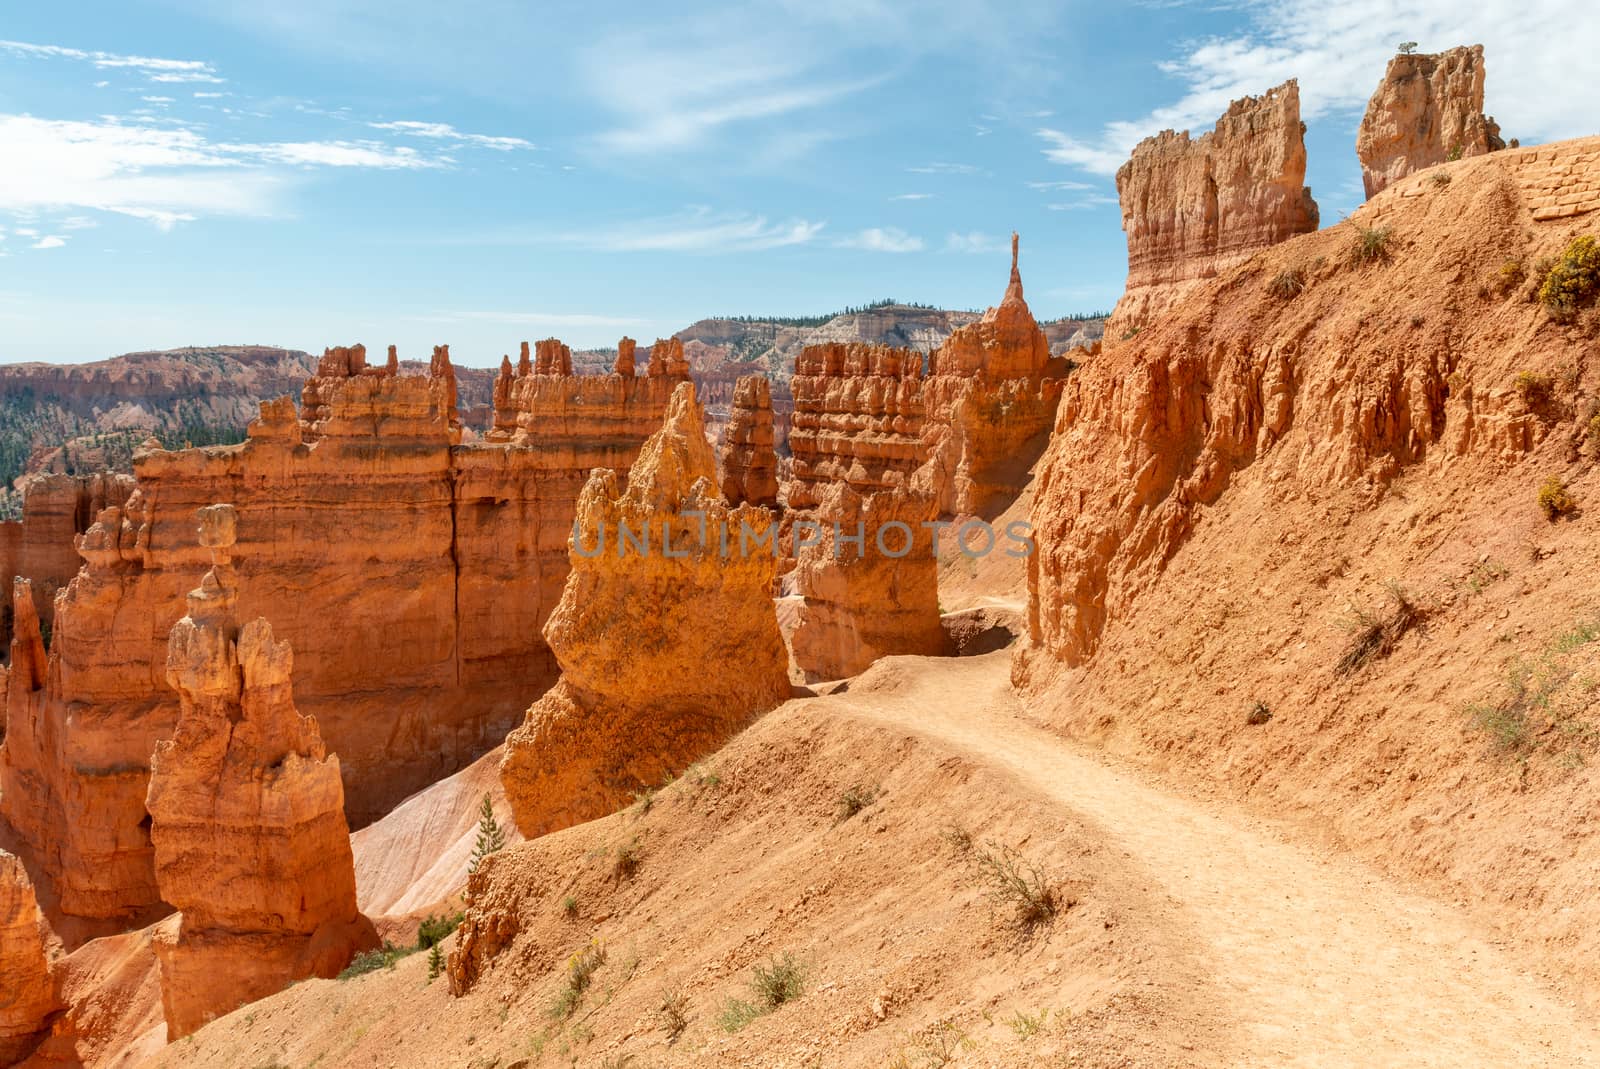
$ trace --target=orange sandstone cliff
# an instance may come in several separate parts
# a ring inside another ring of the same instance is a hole
[[[1538,264],[1600,226],[1600,137],[1465,159],[1401,181],[1354,213],[1355,225],[1386,235],[1376,253],[1346,227],[1295,237],[1202,284],[1149,328],[1073,373],[1037,481],[1032,517],[1038,551],[1029,561],[1029,634],[1012,674],[1056,727],[1262,801],[1277,818],[1303,817],[1325,835],[1456,898],[1482,902],[1485,924],[1531,941],[1593,978],[1600,940],[1592,909],[1551,910],[1545,902],[1593,903],[1595,769],[1590,681],[1595,677],[1597,522],[1600,388],[1593,357],[1600,315],[1592,304],[1556,315],[1539,301]],[[1284,272],[1300,272],[1304,285],[1292,293],[1272,284]],[[1540,487],[1560,486],[1567,501],[1540,507]],[[1553,198],[1575,206],[1569,217],[1539,215]]]
[[[1198,138],[1168,130],[1141,142],[1116,177],[1129,263],[1126,289],[1106,327],[1107,338],[1118,339],[1145,326],[1204,279],[1211,278],[1255,252],[1295,235],[1318,229],[1318,208],[1304,182],[1307,161],[1297,82],[1292,79],[1260,96],[1234,101],[1213,129]]]
[[[615,470],[594,472],[579,499],[569,575],[559,604],[544,633],[563,670],[559,683],[529,709],[525,723],[507,738],[501,776],[519,828],[531,837],[601,815],[721,744],[755,714],[775,706],[788,696],[787,662],[772,599],[776,526],[769,510],[749,505],[729,506],[717,488],[715,463],[692,384],[680,383],[673,392],[663,426],[648,440],[623,484]]]
[[[357,950],[378,942],[370,926],[357,914],[353,863],[337,756],[327,754],[316,721],[296,712],[291,691],[293,655],[288,643],[275,641],[268,621],[258,618],[240,628],[234,618],[238,589],[231,559],[238,515],[230,504],[199,509],[200,542],[212,555],[213,567],[188,597],[189,613],[172,628],[166,670],[181,703],[174,735],[154,747],[148,795],[157,882],[163,899],[182,911],[176,931],[164,930],[156,939],[169,1040],[180,1038],[212,1019],[309,976],[333,977]]]
[[[134,487],[133,477],[104,471],[90,475],[40,474],[29,477],[22,484],[22,519],[0,523],[0,588],[9,590],[13,577],[29,578],[38,613],[45,626],[54,626],[54,596],[77,572],[82,562],[74,543],[104,507],[122,504]],[[10,646],[11,616],[9,603],[0,608],[0,645]]]
[[[1459,46],[1439,54],[1400,54],[1391,59],[1383,78],[1369,102],[1356,142],[1368,199],[1408,174],[1446,161],[1482,155],[1505,147],[1494,119],[1483,114],[1485,81],[1484,46]]]

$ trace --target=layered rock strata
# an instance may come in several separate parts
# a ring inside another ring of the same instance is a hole
[[[560,681],[528,710],[526,722],[507,738],[501,776],[519,828],[531,838],[602,814],[713,749],[757,714],[788,697],[787,660],[772,600],[776,528],[770,511],[751,505],[729,506],[717,488],[715,463],[691,383],[675,387],[662,427],[648,440],[624,482],[614,470],[595,470],[580,496],[568,575],[560,603],[545,627],[545,637],[563,669]]]
[[[738,379],[733,393],[731,415],[722,440],[722,494],[733,505],[748,503],[769,507],[777,506],[778,488],[772,403],[768,379],[759,375],[747,375]]]
[[[1067,368],[1065,360],[1052,361],[1049,344],[1025,301],[1018,263],[1018,237],[1013,233],[1011,276],[1002,301],[977,321],[960,328],[930,357],[930,370],[922,388],[926,422],[923,434],[923,453],[928,463],[917,475],[917,485],[932,494],[938,514],[992,517],[1019,494],[1027,479],[1030,465],[1041,454],[1053,422]]]
[[[299,715],[292,697],[293,655],[288,643],[275,641],[270,624],[259,617],[240,628],[234,618],[239,589],[231,558],[238,518],[231,504],[199,509],[200,543],[212,556],[212,568],[188,597],[188,613],[171,630],[166,663],[167,680],[180,696],[180,709],[173,737],[155,745],[147,799],[161,897],[182,912],[175,931],[165,929],[154,945],[161,963],[163,1004],[170,1039],[181,1038],[212,1019],[309,976],[336,976],[357,949],[377,944],[374,931],[357,913],[353,864],[338,758],[327,753],[316,720]]]
[[[938,655],[947,646],[940,618],[936,561],[929,524],[938,512],[932,495],[902,487],[861,495],[842,482],[828,488],[815,513],[822,529],[816,541],[797,550],[795,585],[804,600],[791,642],[795,661],[811,682],[855,676],[881,656],[901,654]]]
[[[26,1058],[48,1030],[48,1019],[57,1006],[42,936],[40,915],[32,883],[18,858],[0,850],[0,1064],[14,1065]]]
[[[43,474],[28,477],[22,486],[23,508],[21,521],[0,522],[0,589],[9,590],[14,577],[30,579],[38,613],[46,629],[54,624],[54,595],[75,575],[82,563],[75,542],[104,507],[122,504],[134,488],[134,479],[128,475],[105,472],[88,475]],[[0,645],[9,646],[11,638],[11,613],[9,603],[0,608]]]
[[[788,439],[794,471],[785,489],[786,503],[792,509],[815,509],[828,486],[843,481],[862,494],[899,485],[925,460],[924,432],[923,357],[911,350],[856,343],[829,343],[805,348],[798,357],[792,385],[795,407]]]
[[[1288,237],[1318,229],[1319,212],[1305,184],[1306,156],[1297,82],[1292,79],[1260,96],[1235,100],[1210,132],[1196,138],[1169,130],[1141,142],[1115,176],[1127,242],[1129,269],[1125,292],[1105,329],[1113,341],[1137,331],[1207,278]]]
[[[62,594],[47,656],[34,613],[19,637],[23,665],[8,687],[8,732],[0,753],[0,811],[18,833],[33,872],[52,881],[60,910],[79,917],[131,919],[160,908],[144,802],[153,744],[171,736],[180,703],[165,678],[166,630],[184,613],[185,594],[206,562],[191,536],[194,510],[218,500],[236,503],[242,535],[235,566],[240,607],[267,617],[297,651],[294,700],[340,757],[347,817],[357,827],[496,746],[559,671],[541,630],[562,593],[577,497],[593,468],[629,466],[660,421],[676,379],[668,377],[513,375],[514,432],[504,441],[458,446],[452,369],[441,347],[426,376],[368,367],[363,350],[329,349],[305,390],[302,419],[287,398],[266,403],[243,444],[170,452],[150,448],[136,458],[137,488],[124,503],[104,509],[80,541],[84,567]]]
[[[1497,122],[1483,113],[1485,81],[1484,46],[1460,46],[1438,54],[1400,54],[1392,58],[1368,105],[1357,135],[1357,154],[1361,162],[1365,192],[1369,199],[1395,182],[1416,171],[1448,161],[1482,155],[1505,148]]]

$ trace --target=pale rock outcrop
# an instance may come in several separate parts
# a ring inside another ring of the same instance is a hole
[[[769,381],[762,375],[749,375],[738,378],[733,394],[730,418],[722,440],[722,492],[729,503],[735,505],[746,503],[769,507],[777,506],[778,489],[773,416]]]
[[[1306,154],[1297,82],[1292,79],[1260,96],[1235,100],[1210,132],[1196,138],[1169,130],[1141,142],[1115,176],[1130,258],[1126,289],[1105,329],[1113,341],[1143,327],[1207,278],[1288,237],[1318,229],[1319,212],[1305,184]]]
[[[795,406],[788,438],[794,473],[785,488],[786,504],[792,509],[815,509],[828,485],[844,481],[861,494],[898,485],[924,462],[923,359],[917,352],[877,345],[830,343],[804,348],[798,357],[792,385]]]
[[[46,1034],[49,1016],[58,1008],[42,937],[40,915],[32,884],[19,859],[0,850],[0,1064],[13,1065],[25,1058]]]
[[[932,495],[938,512],[944,515],[992,516],[1017,496],[1026,481],[1029,467],[1043,449],[1054,419],[1066,371],[1065,361],[1052,362],[1049,344],[1025,301],[1018,263],[1018,236],[1013,233],[1011,277],[1002,301],[973,323],[959,328],[930,358],[930,371],[921,388],[926,418],[922,452],[928,462],[916,474],[916,484]]]
[[[298,714],[292,696],[293,655],[288,643],[275,641],[269,623],[260,617],[239,628],[234,617],[239,587],[231,558],[237,538],[237,514],[230,504],[199,509],[200,543],[211,552],[213,567],[188,597],[189,612],[170,631],[166,671],[182,703],[173,736],[155,745],[147,799],[161,898],[182,911],[176,930],[164,930],[156,941],[169,1039],[178,1039],[223,1014],[309,976],[334,977],[358,949],[377,944],[374,931],[357,912],[353,863],[337,756],[327,754],[316,720]]]
[[[1483,45],[1460,46],[1438,54],[1400,54],[1392,58],[1368,105],[1357,136],[1357,154],[1361,162],[1366,196],[1371,198],[1404,176],[1446,161],[1482,155],[1505,148],[1497,122],[1483,114],[1485,77]]]
[[[791,642],[795,661],[811,682],[857,675],[881,656],[903,654],[938,655],[947,646],[940,620],[937,567],[929,524],[938,512],[931,494],[900,487],[861,495],[843,482],[827,488],[815,514],[822,528],[819,540],[796,551],[795,587],[805,597]]]
[[[563,673],[557,685],[529,709],[525,724],[508,736],[501,774],[518,826],[533,837],[609,812],[637,791],[716,748],[755,715],[788,697],[787,662],[772,599],[775,525],[770,511],[749,505],[730,507],[717,489],[715,463],[691,383],[676,386],[662,426],[646,443],[623,483],[614,470],[595,470],[579,499],[569,575],[558,607],[544,628]]]

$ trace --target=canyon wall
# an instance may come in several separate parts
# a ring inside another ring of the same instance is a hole
[[[937,655],[945,651],[946,642],[940,619],[937,567],[931,528],[924,526],[938,515],[933,495],[903,487],[861,495],[843,482],[827,488],[815,514],[822,527],[821,538],[797,550],[795,588],[805,597],[791,641],[794,659],[810,682],[856,676],[880,657],[901,654]]]
[[[171,629],[165,672],[181,703],[173,735],[154,746],[147,799],[157,880],[162,899],[182,912],[175,930],[165,929],[156,938],[168,1040],[176,1040],[234,1009],[310,976],[335,977],[358,949],[377,945],[376,933],[357,913],[354,871],[338,758],[327,753],[315,719],[299,716],[292,698],[293,654],[288,643],[275,641],[269,623],[260,617],[239,628],[235,616],[238,586],[231,558],[237,538],[237,513],[228,503],[198,509],[200,545],[212,556],[212,568],[188,597],[188,613]]]
[[[193,512],[218,500],[236,503],[240,541],[234,552],[240,611],[265,616],[297,651],[294,698],[340,758],[348,820],[361,827],[416,790],[459,769],[497,744],[558,671],[540,630],[561,594],[578,491],[594,467],[626,467],[659,423],[682,360],[663,359],[661,374],[637,378],[527,374],[513,380],[508,414],[513,428],[502,440],[461,446],[448,351],[436,350],[427,376],[398,374],[395,360],[372,368],[360,347],[329,349],[303,390],[302,419],[287,398],[266,403],[243,444],[179,451],[145,450],[136,459],[137,488],[122,505],[105,508],[82,538],[83,569],[60,596],[47,658],[34,612],[18,625],[8,697],[8,731],[0,755],[0,810],[28,847],[29,870],[55,881],[62,912],[83,917],[129,919],[159,908],[144,801],[153,744],[171,736],[179,701],[165,679],[166,633],[184,611],[185,595],[207,560],[193,539]]]
[[[929,373],[922,386],[926,422],[923,434],[923,451],[928,463],[917,475],[917,484],[932,494],[939,515],[992,517],[1017,497],[1028,478],[1029,468],[1041,453],[1053,423],[1067,369],[1065,360],[1052,360],[1049,344],[1025,301],[1018,263],[1018,237],[1013,233],[1011,276],[1002,301],[973,323],[959,328],[930,358]]]
[[[1381,82],[1369,102],[1357,136],[1357,153],[1361,162],[1366,195],[1369,199],[1392,183],[1416,171],[1450,160],[1478,156],[1504,148],[1497,122],[1483,114],[1485,79],[1483,45],[1460,46],[1438,54],[1399,54],[1391,59]]]
[[[1125,291],[1105,329],[1113,341],[1141,329],[1195,286],[1259,250],[1318,227],[1318,209],[1305,182],[1306,158],[1297,82],[1292,79],[1260,96],[1234,101],[1213,129],[1198,138],[1168,130],[1141,142],[1115,176],[1127,242],[1129,269]]]
[[[0,850],[0,1064],[11,1066],[23,1060],[45,1035],[49,1016],[57,1007],[42,936],[40,914],[30,878],[18,858]]]
[[[625,479],[608,469],[594,471],[580,498],[569,573],[560,603],[545,627],[545,636],[562,668],[560,681],[528,710],[526,722],[508,737],[500,773],[519,828],[530,838],[602,815],[719,746],[753,716],[788,697],[787,660],[773,605],[776,525],[769,510],[749,505],[730,506],[717,488],[716,467],[692,384],[680,383],[674,390],[663,424],[646,444]]]
[[[722,493],[732,506],[746,503],[775,508],[778,496],[777,463],[771,393],[768,379],[757,374],[738,378],[733,394],[730,417],[721,444]]]
[[[794,473],[785,488],[786,505],[792,509],[814,509],[828,486],[843,481],[861,494],[901,484],[924,461],[923,357],[914,351],[857,343],[826,343],[801,350],[791,384],[796,402],[789,438]]]

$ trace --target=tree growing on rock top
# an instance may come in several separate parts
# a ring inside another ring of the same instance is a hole
[[[506,846],[505,835],[495,816],[491,796],[485,792],[480,807],[480,817],[477,835],[471,861],[468,869],[469,873],[475,872],[485,857],[501,850]]]

